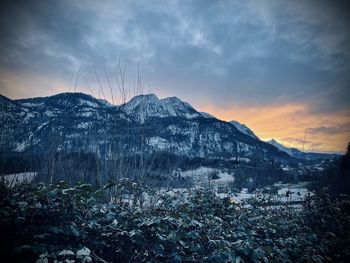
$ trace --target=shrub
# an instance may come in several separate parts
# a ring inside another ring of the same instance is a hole
[[[138,182],[125,181],[107,185],[101,189],[95,189],[91,185],[83,184],[71,187],[62,182],[56,185],[24,185],[10,189],[2,187],[0,205],[0,226],[1,238],[0,257],[3,262],[28,262],[51,262],[55,260],[72,260],[67,262],[139,262],[255,262],[321,262],[328,261],[345,262],[350,258],[350,233],[349,221],[350,202],[348,195],[336,200],[331,200],[325,191],[310,198],[303,209],[296,209],[288,207],[270,208],[259,206],[259,200],[255,200],[254,207],[245,204],[239,205],[229,198],[220,199],[209,191],[197,190],[188,196],[187,201],[175,202],[177,195],[172,197],[153,190],[153,195],[159,195],[160,202],[154,206],[132,202],[126,204],[122,202],[107,203],[112,187],[118,196],[121,189],[127,189],[128,196],[138,196],[142,191],[152,195],[151,190],[145,188]]]

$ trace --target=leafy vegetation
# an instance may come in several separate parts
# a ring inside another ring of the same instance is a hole
[[[337,199],[331,199],[325,190],[306,200],[304,208],[281,206],[277,208],[264,206],[264,200],[256,200],[247,204],[238,204],[229,198],[220,199],[211,192],[204,190],[195,190],[180,202],[178,195],[170,196],[158,191],[144,187],[138,182],[125,180],[117,183],[111,182],[101,189],[97,189],[86,183],[71,187],[63,182],[56,185],[24,185],[9,189],[2,185],[0,195],[0,228],[1,236],[0,257],[2,262],[80,262],[273,262],[349,262],[350,252],[350,200],[347,195]]]

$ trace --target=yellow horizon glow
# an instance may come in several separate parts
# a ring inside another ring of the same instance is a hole
[[[274,139],[286,146],[297,148],[302,150],[304,137],[305,137],[304,151],[332,152],[340,152],[344,153],[347,149],[347,145],[350,140],[350,124],[349,119],[350,113],[350,109],[345,110],[333,113],[312,113],[309,106],[305,104],[290,103],[282,105],[272,105],[255,107],[247,106],[235,106],[227,108],[217,108],[212,105],[199,105],[198,109],[208,113],[222,120],[227,121],[235,120],[248,126],[263,141]],[[309,128],[326,127],[333,127],[339,125],[346,126],[346,129],[333,134],[312,133],[308,131]]]

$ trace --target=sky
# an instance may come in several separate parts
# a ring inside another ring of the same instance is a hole
[[[198,110],[207,112],[223,120],[236,120],[247,125],[263,140],[274,138],[285,145],[301,148],[304,140],[304,150],[324,152],[344,152],[350,139],[350,36],[349,32],[350,24],[349,8],[345,1],[283,1],[279,0],[243,1],[206,0],[190,1],[142,0],[134,1],[92,1],[88,0],[34,1],[4,1],[0,13],[0,94],[13,99],[52,95],[62,92],[82,92],[106,99],[116,104],[123,101],[117,86],[123,74],[128,98],[139,93],[155,93],[159,97],[176,96],[192,105]]]

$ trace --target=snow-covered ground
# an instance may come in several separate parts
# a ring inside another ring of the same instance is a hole
[[[210,179],[210,184],[218,186],[228,185],[230,183],[234,181],[234,174],[227,171],[208,167],[201,166],[201,167],[195,169],[182,171],[173,171],[173,174],[178,174],[186,178],[191,178],[196,186],[201,187],[206,187],[208,184],[208,180]],[[214,175],[218,177],[218,179],[212,179],[211,177]]]
[[[242,188],[239,193],[231,193],[230,184],[234,182],[234,175],[227,171],[220,171],[222,170],[206,167],[200,167],[193,170],[181,171],[177,170],[172,173],[179,174],[184,177],[190,177],[193,179],[195,187],[191,188],[165,189],[158,190],[154,196],[144,196],[146,203],[160,204],[161,200],[157,200],[157,196],[163,196],[165,195],[174,200],[175,203],[181,203],[186,202],[191,192],[197,189],[208,189],[209,186],[212,192],[213,190],[219,198],[224,198],[228,197],[237,203],[241,203],[252,198],[269,200],[273,203],[283,203],[304,201],[307,196],[311,196],[314,194],[308,190],[308,184],[306,183],[289,184],[275,183],[273,187],[277,187],[277,194],[263,193],[262,189],[261,191],[248,192],[248,188]],[[5,181],[6,185],[12,187],[18,184],[26,182],[32,182],[37,173],[35,172],[28,172],[24,173],[11,174],[2,176],[1,179]],[[209,185],[209,178],[215,174],[215,179],[211,179]]]
[[[278,191],[278,196],[279,201],[286,202],[290,201],[291,202],[300,201],[304,201],[307,196],[309,195],[313,195],[312,191],[311,193],[307,188],[283,188],[279,190]]]
[[[293,202],[296,201],[304,201],[307,196],[311,196],[315,194],[314,193],[308,190],[308,182],[300,182],[302,183],[288,184],[284,184],[278,183],[274,184],[274,186],[279,188],[278,192],[279,200],[283,202],[287,202],[289,201]]]
[[[277,194],[266,194],[259,191],[256,191],[252,193],[249,193],[247,188],[242,188],[239,193],[233,193],[229,194],[225,193],[217,194],[221,198],[230,197],[238,203],[245,201],[252,198],[269,200],[274,203],[282,203],[295,202],[304,201],[308,196],[312,196],[315,194],[310,191],[305,187],[300,187],[300,184],[292,184],[287,186],[282,186],[278,189]]]
[[[37,173],[35,172],[27,172],[23,173],[10,174],[2,176],[1,175],[1,180],[4,180],[5,184],[10,187],[13,187],[18,184],[23,183],[27,183],[32,182],[34,178]]]
[[[234,182],[234,174],[233,172],[201,166],[200,168],[190,170],[182,171],[175,171],[173,172],[179,174],[184,177],[190,177],[193,181],[196,188],[205,188],[209,186],[209,182],[208,180],[214,173],[219,179],[210,179],[210,186],[215,193],[221,198],[229,197],[239,203],[247,200],[251,198],[255,198],[259,199],[263,198],[265,199],[269,198],[272,202],[281,203],[304,201],[307,196],[311,196],[314,194],[308,190],[308,183],[306,182],[293,184],[289,184],[275,183],[273,187],[277,187],[277,194],[263,194],[262,190],[253,192],[253,193],[248,192],[248,189],[244,188],[238,193],[232,193],[230,188],[230,184]]]

